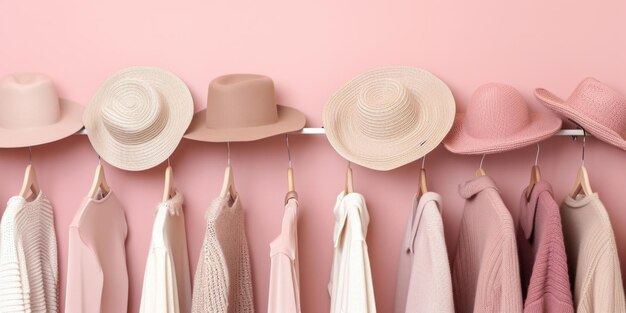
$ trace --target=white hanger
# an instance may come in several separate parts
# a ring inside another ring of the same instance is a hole
[[[422,196],[424,194],[428,192],[426,176],[425,165],[425,161],[426,155],[424,155],[422,159],[422,163],[419,175],[419,179],[418,198]]]
[[[533,189],[537,182],[541,181],[541,175],[540,170],[538,164],[538,160],[540,149],[539,143],[537,143],[537,149],[535,161],[534,165],[531,170],[531,172],[529,184],[526,189],[526,196],[527,200],[529,200]]]
[[[39,194],[40,190],[35,170],[32,164],[32,152],[31,147],[28,147],[29,151],[29,163],[26,168],[22,186],[19,195],[24,198],[27,198],[29,190],[32,195],[36,196]]]
[[[585,156],[586,134],[585,130],[583,128],[583,135],[582,156],[582,160],[581,165],[578,171],[575,183],[570,193],[570,197],[575,198],[582,192],[585,195],[591,195],[593,192],[590,183],[587,171],[584,165]]]
[[[479,167],[476,172],[476,177],[479,177],[487,175],[483,168],[483,164],[486,154],[483,154],[480,162]]]
[[[98,196],[104,196],[110,192],[110,188],[107,183],[103,166],[102,165],[100,156],[98,154],[98,164],[96,168],[92,185],[89,191],[88,196],[92,199],[98,199]]]
[[[165,175],[164,190],[163,195],[162,202],[165,202],[170,199],[175,195],[174,185],[174,181],[173,172],[170,161],[169,157],[167,160],[168,164],[165,171]]]
[[[228,141],[227,143],[227,166],[225,170],[223,185],[220,193],[220,197],[224,197],[228,196],[232,199],[236,198],[237,193],[235,189],[234,182],[234,176],[232,170],[230,159],[230,146]]]
[[[354,192],[353,183],[353,174],[350,161],[348,161],[348,165],[346,175],[346,180],[345,185],[344,194],[348,194]]]

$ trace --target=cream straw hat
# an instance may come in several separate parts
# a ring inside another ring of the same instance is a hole
[[[135,171],[152,168],[167,159],[176,148],[191,121],[194,108],[190,92],[184,82],[174,74],[158,68],[146,67],[131,67],[116,73],[103,84],[92,99],[82,119],[88,132],[88,137],[97,153],[110,164],[121,169]]]
[[[334,94],[324,108],[323,121],[327,136],[332,146],[341,156],[354,163],[376,170],[390,170],[419,159],[439,145],[452,126],[455,114],[455,103],[453,95],[444,82],[429,72],[419,68],[403,66],[393,66],[373,69],[359,75],[347,83]]]

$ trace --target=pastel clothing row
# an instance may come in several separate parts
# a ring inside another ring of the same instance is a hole
[[[456,254],[453,265],[452,274],[453,287],[455,298],[455,312],[460,313],[497,313],[501,312],[514,313],[521,313],[523,308],[519,266],[514,224],[511,215],[500,197],[497,187],[489,176],[482,176],[473,179],[459,186],[459,193],[466,200],[461,222]]]
[[[597,193],[574,198],[566,197],[560,208],[570,276],[574,286],[574,300],[577,313],[597,313],[604,312],[621,313],[626,312],[626,305],[619,260],[614,235],[608,214]]]
[[[517,240],[520,262],[522,285],[522,291],[525,298],[524,307],[524,313],[541,313],[545,312],[564,313],[573,313],[574,309],[568,271],[568,267],[559,207],[553,197],[551,185],[546,180],[541,180],[534,185],[530,191],[524,190],[520,202],[519,228],[517,234]]]
[[[300,298],[300,285],[298,251],[297,220],[298,212],[298,202],[294,194],[289,197],[285,206],[280,233],[270,244],[270,261],[271,259],[269,286],[268,309],[268,313],[301,313]]]
[[[244,215],[238,195],[236,193],[232,199],[230,195],[215,198],[206,213],[206,231],[194,279],[194,287],[192,299],[192,313],[254,313],[254,309],[252,285],[249,254],[244,222]]]
[[[334,243],[334,253],[331,274],[331,279],[328,287],[331,301],[330,313],[376,313],[376,308],[368,250],[366,238],[369,221],[369,215],[363,195],[353,192],[346,194],[342,193],[338,195],[334,211],[336,222],[335,222],[333,239]]]
[[[183,208],[183,196],[177,190],[174,196],[168,200],[158,205],[152,231],[151,242],[146,263],[140,307],[140,313],[189,313],[191,308],[192,287],[188,256],[186,232]]]
[[[10,197],[0,223],[0,312],[5,313],[16,312],[29,312],[36,313],[59,312],[57,246],[52,206],[45,196],[41,192],[32,199],[26,199],[20,196]]]
[[[86,197],[70,225],[69,234],[68,269],[65,308],[65,313],[113,313],[128,312],[128,277],[125,246],[128,230],[125,214],[121,204],[114,193],[111,191],[94,199]]]
[[[454,304],[450,268],[444,233],[443,222],[441,212],[441,196],[433,192],[427,192],[420,197],[416,195],[413,200],[413,206],[407,224],[400,257],[398,272],[394,311],[396,313],[438,312],[439,313],[454,312]]]

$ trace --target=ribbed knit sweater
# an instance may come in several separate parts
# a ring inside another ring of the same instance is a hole
[[[525,189],[522,195],[520,203],[520,215],[517,241],[519,250],[520,265],[523,291],[525,295],[524,313],[573,313],[574,309],[569,279],[567,262],[560,216],[559,207],[552,195],[552,189],[549,183],[543,180],[536,183],[528,197]]]
[[[565,243],[571,280],[574,284],[574,300],[577,313],[603,313],[607,312],[616,313],[626,312],[626,306],[619,260],[614,236],[610,220],[605,208],[596,193],[589,195],[574,199],[568,196],[561,206],[561,213]]]
[[[253,313],[254,309],[252,285],[249,255],[244,222],[244,214],[237,194],[234,200],[230,201],[230,196],[216,198],[209,208],[206,215],[207,223],[205,236],[199,260],[194,279],[194,287],[192,301],[192,313]]]
[[[460,228],[458,244],[452,272],[453,287],[455,299],[455,309],[457,313],[517,313],[522,312],[522,298],[517,251],[513,221],[509,212],[503,202],[493,181],[487,176],[482,176],[469,181],[459,186],[459,193],[466,201]]]
[[[0,223],[0,312],[4,313],[13,312],[40,312],[44,313],[58,312],[58,272],[57,247],[52,208],[51,204],[40,192],[35,199],[28,201],[20,196],[13,196],[9,201]]]

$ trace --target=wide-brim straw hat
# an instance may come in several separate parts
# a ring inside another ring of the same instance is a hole
[[[560,130],[562,121],[552,114],[532,111],[522,95],[513,87],[499,83],[489,83],[480,87],[475,91],[465,112],[460,112],[456,115],[454,126],[444,141],[445,147],[451,152],[461,154],[488,154],[508,151],[524,147],[541,141],[550,137]]]
[[[626,97],[605,84],[593,78],[586,78],[580,83],[567,100],[564,100],[545,89],[539,88],[535,90],[535,96],[544,103],[547,107],[571,120],[598,139],[620,148],[626,151]]]
[[[3,78],[0,82],[0,148],[12,148],[32,146],[49,143],[71,136],[83,127],[82,116],[84,107],[79,104],[69,100],[59,98],[52,80],[44,74],[32,73],[16,73]]]
[[[151,168],[165,161],[175,150],[191,120],[194,108],[191,94],[184,82],[172,73],[155,67],[131,67],[114,74],[97,91],[85,113],[83,118],[89,139],[97,153],[110,164],[124,170],[137,171]]]
[[[304,127],[306,120],[304,114],[296,109],[286,106],[277,104],[273,79],[269,77],[257,74],[228,74],[216,78],[210,82],[208,90],[207,108],[196,113],[184,137],[192,140],[210,142],[226,142],[251,141],[299,130]]]
[[[430,72],[419,68],[404,66],[390,66],[372,69],[357,76],[336,91],[325,106],[323,114],[323,122],[328,139],[336,151],[347,160],[368,168],[378,170],[390,170],[417,160],[435,148],[447,134],[453,122],[455,113],[455,102],[452,93],[446,84]]]

